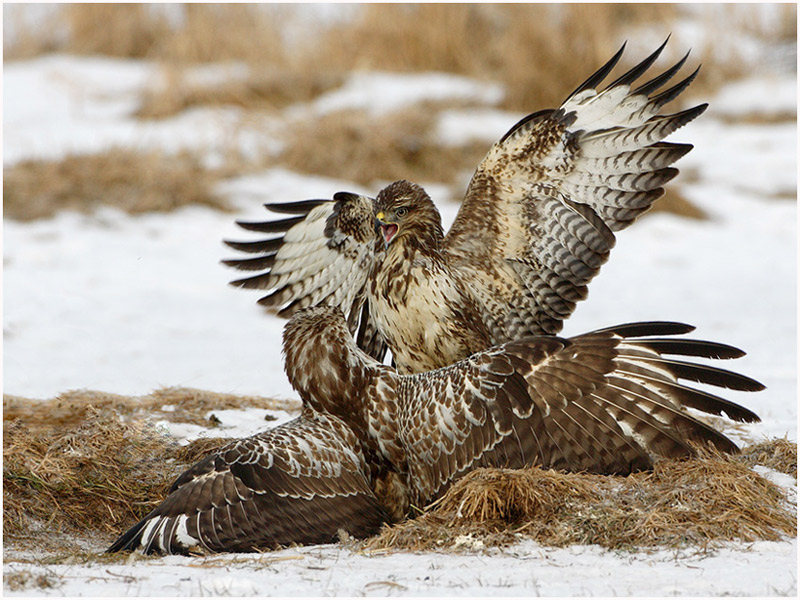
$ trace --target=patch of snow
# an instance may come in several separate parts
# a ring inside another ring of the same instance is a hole
[[[74,564],[70,565],[3,564],[6,575],[20,570],[48,574],[58,587],[36,590],[37,594],[66,596],[89,595],[118,596],[152,595],[175,596],[214,594],[249,595],[254,588],[260,595],[301,596],[424,596],[457,595],[461,597],[511,595],[538,596],[740,596],[796,596],[796,574],[797,541],[734,544],[708,554],[667,550],[637,554],[610,552],[596,546],[576,546],[562,549],[542,547],[527,541],[505,549],[463,554],[418,553],[402,552],[369,555],[353,552],[336,545],[309,546],[253,555],[234,554],[196,558],[173,556],[115,565]],[[29,595],[31,590],[6,590],[5,596]]]
[[[515,113],[487,108],[474,108],[470,109],[450,109],[442,111],[439,115],[434,139],[440,140],[444,146],[462,146],[472,142],[487,142],[487,148],[499,139],[516,123],[526,115],[519,113]]]
[[[172,117],[155,121],[143,121],[133,116],[148,85],[162,77],[160,68],[156,63],[111,58],[52,55],[5,65],[3,92],[3,159],[5,168],[23,160],[56,160],[70,154],[96,153],[118,147],[137,149],[158,149],[170,152],[189,150],[212,156],[234,151],[253,157],[276,152],[280,147],[275,138],[280,126],[267,117],[255,118],[234,107],[194,108]],[[208,67],[195,67],[189,71],[190,78],[209,81],[241,76],[240,68],[235,65]]]
[[[353,72],[343,86],[320,96],[311,105],[316,114],[324,114],[344,110],[364,110],[375,116],[395,111],[416,104],[427,101],[462,100],[492,105],[500,102],[504,94],[502,86],[495,83],[477,81],[471,78],[445,73],[430,72],[405,74],[382,72]]]
[[[756,77],[734,82],[724,87],[714,100],[713,110],[719,114],[730,117],[737,116],[754,116],[788,115],[797,113],[797,82],[786,78],[785,77]]]

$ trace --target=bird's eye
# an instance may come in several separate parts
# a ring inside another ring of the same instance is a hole
[[[395,213],[396,217],[401,218],[405,216],[409,210],[405,207],[401,207],[397,209],[396,209]]]

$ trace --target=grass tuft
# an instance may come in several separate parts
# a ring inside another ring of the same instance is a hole
[[[214,172],[204,168],[199,159],[186,153],[171,155],[158,151],[138,151],[119,148],[96,154],[68,156],[58,161],[31,160],[19,163],[4,169],[3,186],[4,217],[25,221],[52,216],[56,211],[68,209],[87,213],[103,205],[112,206],[132,214],[155,211],[166,212],[187,205],[205,205],[221,210],[230,210],[227,201],[213,192],[212,188],[219,178]]]
[[[419,517],[383,529],[381,534],[357,545],[368,551],[403,550],[461,551],[510,544],[527,537],[547,546],[597,544],[606,548],[636,551],[655,548],[710,547],[724,541],[776,540],[796,534],[796,507],[783,490],[751,469],[755,464],[795,475],[797,445],[782,438],[746,447],[739,455],[729,456],[703,449],[698,459],[658,461],[653,471],[620,477],[529,469],[479,469],[465,476]],[[201,438],[183,447],[154,424],[155,419],[169,418],[206,424],[209,410],[249,406],[294,410],[298,407],[263,398],[222,395],[193,389],[167,388],[141,398],[91,392],[70,392],[43,403],[9,396],[4,399],[3,531],[7,549],[49,551],[54,561],[69,561],[100,550],[125,528],[145,515],[165,497],[168,487],[182,471],[229,440],[221,438]]]
[[[188,388],[165,388],[143,397],[129,397],[92,391],[72,391],[47,401],[36,401],[10,396],[4,397],[3,476],[4,518],[3,529],[5,542],[19,548],[51,549],[71,554],[84,547],[87,536],[95,545],[99,539],[112,537],[150,511],[165,497],[168,487],[183,470],[229,440],[224,438],[201,438],[183,447],[153,423],[154,418],[208,425],[206,414],[213,409],[255,407],[267,409],[295,410],[297,405],[264,398],[212,393]]]
[[[687,460],[667,460],[657,463],[653,471],[621,477],[563,473],[534,467],[520,470],[480,469],[465,476],[425,513],[416,519],[385,528],[380,535],[367,541],[364,546],[367,550],[455,550],[508,544],[525,537],[547,546],[595,544],[614,550],[637,550],[662,547],[677,548],[691,546],[704,548],[725,541],[776,540],[796,535],[796,507],[790,503],[782,489],[753,471],[737,457],[704,451],[699,458]],[[776,440],[745,448],[743,456],[771,456],[775,453],[791,455],[786,440]]]

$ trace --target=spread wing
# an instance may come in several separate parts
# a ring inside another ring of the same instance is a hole
[[[300,417],[292,422],[255,436],[231,443],[195,465],[178,478],[164,502],[124,534],[109,548],[109,552],[140,549],[145,553],[186,553],[196,549],[218,552],[246,552],[292,544],[328,543],[336,540],[340,528],[358,538],[376,533],[387,517],[370,488],[366,475],[367,469],[354,433],[340,420],[326,416]]]
[[[224,264],[245,271],[254,271],[258,273],[231,283],[244,288],[269,290],[269,294],[260,299],[259,303],[276,311],[279,316],[287,317],[303,307],[325,304],[339,307],[346,316],[351,333],[355,334],[360,347],[377,360],[382,360],[387,348],[370,314],[366,294],[365,285],[376,261],[382,258],[383,248],[374,226],[374,199],[340,191],[332,200],[314,200],[266,205],[269,210],[294,216],[278,220],[263,222],[236,222],[244,229],[275,235],[265,240],[240,242],[226,241],[227,245],[237,250],[257,255],[251,258],[224,260]]]
[[[636,88],[633,83],[649,69],[665,45],[603,89],[597,89],[618,61],[625,47],[570,95],[559,109],[536,112],[520,121],[489,151],[472,178],[465,200],[445,240],[445,249],[484,309],[484,320],[493,329],[493,343],[503,343],[525,335],[557,333],[580,300],[587,296],[587,286],[607,259],[615,241],[614,232],[629,225],[663,194],[663,185],[679,173],[669,166],[689,151],[692,145],[663,142],[664,138],[702,113],[706,104],[672,114],[660,114],[661,109],[683,91],[695,77],[696,71],[669,89],[658,91],[679,71],[687,58]]]
[[[477,354],[451,367],[403,378],[400,396],[406,407],[400,429],[408,458],[410,477],[423,504],[438,498],[457,477],[479,466],[518,468],[534,464],[547,468],[621,474],[652,467],[654,457],[675,457],[693,454],[692,442],[710,442],[723,451],[737,451],[735,444],[718,431],[689,414],[686,408],[727,416],[738,421],[758,421],[758,416],[741,406],[679,382],[679,378],[739,390],[758,390],[764,387],[752,379],[714,367],[664,357],[668,355],[731,358],[743,355],[742,351],[719,343],[662,337],[692,331],[692,326],[658,322],[624,325],[568,339],[553,337],[531,337]]]

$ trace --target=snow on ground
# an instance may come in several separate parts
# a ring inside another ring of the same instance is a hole
[[[610,553],[596,546],[578,546],[561,549],[543,548],[528,541],[505,549],[476,554],[406,553],[366,556],[332,545],[295,548],[258,555],[236,555],[202,558],[166,557],[111,565],[76,565],[35,568],[60,582],[59,587],[36,590],[37,595],[172,596],[433,596],[456,595],[460,597],[485,596],[684,596],[697,597],[732,595],[755,596],[792,596],[796,594],[796,542],[760,542],[748,545],[737,544],[710,555],[663,551],[647,554]],[[5,573],[28,570],[31,566],[19,563],[4,566]],[[7,596],[25,593],[14,593],[4,590]]]
[[[273,170],[223,183],[220,188],[239,209],[235,216],[192,206],[167,215],[128,216],[109,208],[88,216],[66,213],[31,223],[4,221],[4,393],[44,399],[69,389],[84,388],[142,395],[160,386],[188,386],[229,393],[295,398],[283,372],[279,341],[283,322],[267,315],[254,303],[259,293],[233,289],[225,283],[237,275],[218,262],[235,254],[222,246],[221,239],[248,239],[232,221],[265,217],[261,202],[327,197],[340,190],[375,193],[351,183]],[[682,192],[712,216],[707,222],[660,214],[652,214],[619,235],[617,249],[565,330],[566,335],[637,319],[672,319],[697,324],[697,336],[741,346],[749,356],[726,365],[763,381],[769,389],[757,394],[725,394],[757,411],[764,420],[736,434],[740,441],[787,435],[796,441],[796,202],[796,155],[796,124],[737,125],[729,91],[722,90],[724,121],[716,118],[713,109],[674,137],[697,146],[679,165],[684,170]],[[248,595],[477,595],[794,595],[796,591],[796,542],[732,545],[709,556],[610,553],[592,546],[550,550],[527,542],[506,550],[462,556],[429,553],[366,557],[337,546],[319,546],[251,556],[193,559],[171,557],[119,565],[36,565],[5,562],[5,575],[23,570],[54,575],[57,587],[34,592],[73,595]],[[157,123],[141,123],[130,114],[152,68],[145,63],[59,56],[6,65],[4,92],[4,164],[30,158],[98,150],[116,144],[217,149],[218,136],[233,144],[259,140],[252,152],[278,142],[270,135],[241,129],[241,139],[223,135],[237,111],[226,109],[192,111]],[[469,122],[469,134],[449,143],[498,138],[517,118],[489,109],[445,113],[439,131],[459,133],[458,121]],[[747,106],[758,105],[774,113],[794,112],[796,98],[786,91],[765,95],[758,84],[740,85],[735,92]],[[263,425],[240,411],[215,411],[230,435],[244,435]],[[350,80],[335,101],[361,97],[376,80],[363,76]],[[431,80],[423,76],[396,81],[413,98],[424,97]],[[460,79],[443,96],[474,98],[475,89]],[[177,436],[199,435],[201,430],[169,425]],[[447,225],[458,207],[439,202]],[[433,199],[444,197],[442,186],[431,186]]]

